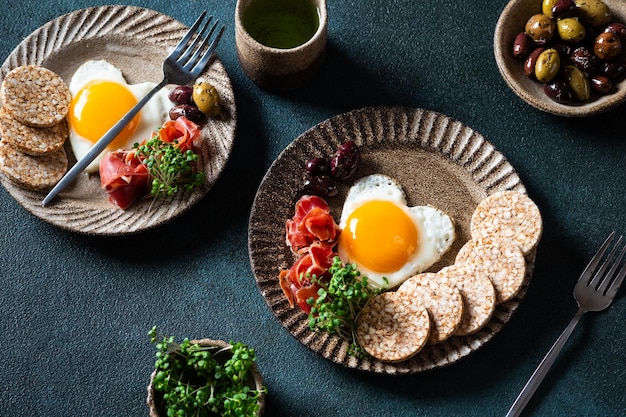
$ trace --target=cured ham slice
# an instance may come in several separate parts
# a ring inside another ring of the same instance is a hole
[[[326,201],[317,196],[313,196],[305,195],[300,198],[295,206],[295,212],[294,217],[286,221],[286,242],[293,252],[297,254],[302,254],[306,252],[309,246],[316,242],[323,246],[332,247],[334,246],[339,236],[340,230],[330,213],[330,209]]]
[[[123,209],[127,208],[136,200],[147,193],[150,181],[150,176],[146,168],[138,159],[134,157],[134,152],[126,150],[120,150],[107,153],[100,162],[100,177],[102,186],[108,194],[109,201]]]

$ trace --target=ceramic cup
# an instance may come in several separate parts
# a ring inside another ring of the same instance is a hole
[[[326,0],[296,0],[311,2],[316,9],[318,24],[311,37],[303,43],[295,46],[280,47],[272,46],[262,43],[251,35],[257,30],[252,27],[250,16],[245,16],[252,4],[257,10],[269,4],[274,8],[283,7],[284,1],[278,0],[237,0],[235,13],[236,45],[239,62],[245,74],[260,87],[272,91],[288,91],[298,88],[311,79],[319,69],[325,55],[327,34],[327,19]],[[255,17],[252,22],[259,22],[263,20]]]

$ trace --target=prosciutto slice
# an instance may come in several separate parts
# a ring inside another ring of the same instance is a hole
[[[107,153],[100,162],[100,176],[102,188],[108,193],[109,201],[123,209],[127,208],[136,200],[147,193],[150,181],[150,175],[144,165],[135,157],[133,151],[125,150],[120,150]]]
[[[185,117],[183,116],[173,120],[169,120],[165,122],[161,128],[156,132],[162,141],[171,143],[175,141],[183,153],[197,146],[195,142],[199,140],[201,132],[199,126]]]
[[[300,198],[295,206],[295,212],[294,216],[286,221],[286,243],[295,254],[302,254],[306,252],[309,246],[316,242],[323,246],[333,247],[337,240],[340,230],[330,213],[330,209],[325,200],[317,196],[304,195]]]

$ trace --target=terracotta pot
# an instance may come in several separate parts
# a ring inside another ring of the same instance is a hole
[[[157,371],[155,369],[150,376],[150,382],[147,389],[147,402],[149,409],[149,417],[165,417],[167,414],[165,410],[162,398],[162,393],[154,390],[154,379]],[[255,362],[251,369],[251,379],[249,385],[252,388],[259,390],[263,389],[264,384],[262,376]],[[193,344],[198,344],[202,346],[216,346],[221,348],[228,347],[230,344],[220,340],[204,339],[190,341]],[[265,404],[265,396],[262,392],[260,396],[259,401],[260,408],[256,414],[259,417],[263,415]]]

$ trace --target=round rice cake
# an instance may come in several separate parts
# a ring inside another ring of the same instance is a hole
[[[480,239],[473,239],[467,242],[459,251],[455,260],[455,265],[459,264],[471,269],[478,275],[486,276],[492,283],[496,293],[496,303],[500,304],[510,300],[515,297],[524,284],[526,272],[526,264],[523,252],[514,241],[506,239],[492,239],[487,237]]]
[[[61,179],[67,170],[68,162],[67,156],[64,148],[60,148],[56,151],[42,156],[37,157],[25,154],[16,149],[2,139],[0,142],[0,170],[14,183],[26,189],[38,191],[49,190]]]
[[[490,320],[495,310],[496,302],[496,293],[493,284],[486,276],[478,274],[472,269],[465,266],[456,264],[444,268],[437,272],[442,278],[448,281],[458,289],[461,294],[464,303],[463,310],[463,315],[459,327],[452,333],[457,336],[464,336],[472,334],[483,328]]]
[[[34,65],[24,65],[11,70],[4,79],[0,88],[0,94],[3,106],[10,116],[21,123],[33,127],[49,127],[57,124],[64,120],[69,110],[71,99],[69,88],[60,76],[46,68]]]
[[[463,314],[463,301],[459,290],[449,282],[438,275],[434,273],[421,273],[411,277],[402,284],[396,292],[402,297],[407,297],[417,303],[424,305],[429,313],[432,321],[428,344],[434,344],[442,342],[449,338],[459,326],[461,322]]]
[[[373,357],[385,362],[397,362],[409,359],[420,351],[425,345],[429,337],[430,325],[430,318],[425,307],[411,299],[399,296],[394,292],[384,292],[374,297],[361,309],[356,322],[356,336],[361,347]]]
[[[7,114],[4,108],[0,108],[0,136],[18,150],[26,154],[34,156],[38,156],[53,152],[62,147],[69,135],[69,128],[66,118],[56,125],[46,128],[34,128],[23,124],[14,119]]]
[[[491,194],[478,204],[471,218],[471,235],[474,240],[486,237],[511,239],[520,247],[525,256],[529,254],[537,245],[540,239],[543,228],[541,214],[536,204],[526,195],[516,191],[508,190]]]

